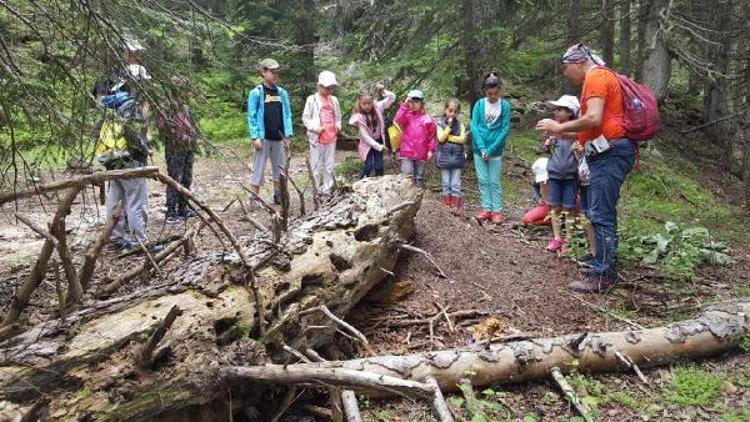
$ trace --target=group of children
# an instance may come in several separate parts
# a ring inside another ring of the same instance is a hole
[[[462,213],[463,199],[461,188],[462,171],[467,161],[467,128],[460,120],[461,106],[456,97],[445,101],[442,117],[437,121],[425,111],[425,94],[419,90],[411,90],[396,112],[393,123],[397,128],[398,140],[390,139],[384,113],[396,102],[396,96],[379,83],[376,87],[377,98],[371,93],[362,93],[357,97],[349,123],[358,130],[359,139],[358,152],[364,162],[361,177],[384,175],[384,154],[397,154],[402,174],[411,179],[416,186],[423,187],[426,165],[434,157],[442,179],[442,203],[458,214]],[[504,146],[510,130],[510,103],[502,98],[502,83],[497,73],[488,73],[481,83],[485,96],[474,105],[471,128],[474,159],[480,191],[482,207],[476,219],[498,223],[503,222],[501,177]],[[287,164],[284,151],[288,138],[292,136],[291,111],[288,94],[278,85],[279,63],[272,59],[264,59],[259,66],[263,82],[251,91],[248,100],[248,129],[256,150],[252,188],[257,197],[262,182],[266,161],[271,159],[275,202],[280,204],[279,177]],[[341,128],[342,114],[335,92],[338,85],[335,75],[329,71],[322,71],[319,77],[317,92],[307,98],[302,117],[310,149],[310,164],[316,189],[322,201],[329,200],[333,188],[336,141]]]

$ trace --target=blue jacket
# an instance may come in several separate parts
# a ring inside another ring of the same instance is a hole
[[[248,99],[247,114],[248,132],[251,139],[256,139],[263,140],[265,137],[264,112],[264,101],[263,84],[260,84],[249,92]],[[289,96],[285,89],[278,87],[282,102],[282,111],[284,122],[284,137],[287,138],[293,136],[292,112]]]
[[[499,157],[503,155],[505,144],[511,128],[510,122],[511,116],[511,110],[510,103],[504,99],[501,100],[501,116],[490,126],[487,125],[485,117],[485,109],[486,99],[482,98],[475,103],[472,114],[471,128],[472,138],[472,143],[475,154],[485,153],[489,156],[494,157]]]

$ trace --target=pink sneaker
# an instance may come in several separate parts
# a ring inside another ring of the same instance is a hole
[[[548,251],[552,252],[556,252],[563,248],[564,244],[565,246],[565,241],[554,238],[549,241],[547,248]]]

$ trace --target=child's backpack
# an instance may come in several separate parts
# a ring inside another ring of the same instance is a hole
[[[650,140],[657,134],[660,129],[660,123],[659,110],[656,96],[651,88],[633,81],[625,75],[620,74],[609,68],[603,67],[615,74],[619,81],[623,98],[624,114],[624,119],[623,123],[627,138],[635,142],[641,142]]]
[[[132,100],[121,105],[116,112],[112,110],[107,110],[101,126],[95,146],[95,159],[108,170],[138,167],[144,163],[148,154],[148,147],[142,135],[144,123],[136,102]]]
[[[130,154],[128,150],[128,143],[124,133],[124,121],[113,115],[110,115],[104,118],[95,147],[95,159],[106,168],[109,170],[121,168],[127,168],[126,164],[130,159]]]
[[[387,128],[385,135],[386,138],[385,143],[386,147],[391,151],[397,151],[400,146],[402,135],[402,130],[399,124],[393,121],[389,120],[386,126]]]

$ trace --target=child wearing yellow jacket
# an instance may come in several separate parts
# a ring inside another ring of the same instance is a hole
[[[438,143],[436,154],[436,166],[440,168],[442,181],[442,201],[444,205],[452,209],[457,213],[461,212],[463,205],[463,199],[461,191],[461,175],[466,163],[465,149],[466,137],[466,128],[458,118],[460,111],[460,102],[455,98],[449,98],[445,104],[443,117],[438,123],[437,133]]]

